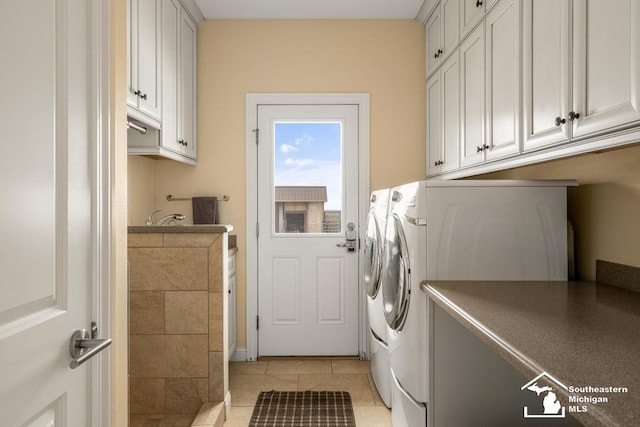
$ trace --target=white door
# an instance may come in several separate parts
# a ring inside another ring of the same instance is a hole
[[[3,153],[0,159],[0,260],[0,426],[67,426],[80,427],[101,425],[105,418],[98,413],[108,408],[108,397],[97,397],[94,379],[98,374],[96,359],[71,370],[70,339],[76,329],[89,329],[98,305],[94,291],[104,275],[105,239],[103,218],[108,210],[99,190],[104,182],[100,177],[103,125],[107,110],[98,110],[98,104],[104,106],[105,88],[97,77],[106,67],[97,64],[105,58],[100,48],[104,35],[103,4],[81,0],[0,1],[0,53],[4,61],[0,71],[0,123]]]
[[[358,217],[358,105],[259,105],[258,110],[259,143],[258,148],[258,273],[259,355],[358,355]],[[354,231],[353,251],[344,246],[350,224]]]

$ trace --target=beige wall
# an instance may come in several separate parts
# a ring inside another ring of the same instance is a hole
[[[128,156],[128,197],[130,201],[128,208],[128,224],[133,225],[144,225],[147,217],[155,208],[156,204],[156,173],[158,161],[142,156],[133,156]],[[154,216],[155,221],[167,212],[162,212]]]
[[[191,167],[172,161],[156,160],[155,206],[150,206],[148,200],[130,197],[130,224],[139,224],[153,207],[187,214],[186,224],[192,220],[190,202],[166,202],[167,193],[179,197],[229,194],[231,201],[219,203],[220,222],[232,224],[240,246],[238,254],[238,347],[246,346],[245,318],[246,258],[243,246],[246,237],[245,98],[247,93],[274,92],[363,92],[371,95],[370,158],[370,188],[374,190],[424,178],[425,161],[424,128],[424,27],[414,20],[208,20],[198,26],[198,167]],[[130,161],[129,192],[141,195],[148,180],[140,177],[153,173],[139,160]]]
[[[480,176],[475,178],[512,179],[577,179],[580,187],[570,189],[568,196],[568,216],[574,227],[576,251],[576,267],[579,277],[586,280],[595,280],[595,260],[600,259],[640,267],[640,188],[640,146],[579,156]]]
[[[111,378],[109,404],[110,402],[110,425],[115,427],[128,425],[128,331],[127,326],[128,312],[127,262],[127,170],[126,125],[126,8],[127,0],[113,0],[109,1],[110,13],[109,21],[110,29],[110,95],[110,127],[111,223],[110,280],[111,319],[110,332],[113,343],[110,348]]]

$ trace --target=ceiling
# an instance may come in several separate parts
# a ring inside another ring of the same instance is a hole
[[[422,5],[423,0],[195,0],[206,19],[414,19]]]

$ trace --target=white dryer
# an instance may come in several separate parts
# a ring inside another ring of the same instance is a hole
[[[366,230],[364,242],[364,289],[367,295],[367,308],[369,324],[370,362],[371,373],[378,392],[387,407],[391,407],[391,375],[388,354],[387,329],[382,304],[382,295],[380,287],[384,241],[384,234],[388,210],[389,189],[374,191],[370,196],[370,209],[367,217]]]
[[[427,279],[438,280],[567,280],[567,243],[566,186],[576,185],[575,181],[419,181],[392,189],[385,238],[382,284],[383,302],[389,348],[389,357],[392,375],[392,418],[394,427],[418,427],[427,425],[427,410],[429,401],[427,299],[420,289],[420,282]]]

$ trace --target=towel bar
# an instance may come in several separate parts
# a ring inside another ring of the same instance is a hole
[[[166,196],[166,200],[169,201],[185,201],[193,199],[190,197],[186,198],[174,197],[170,194]],[[230,197],[228,195],[224,195],[222,196],[218,196],[217,199],[219,201],[229,201]]]

